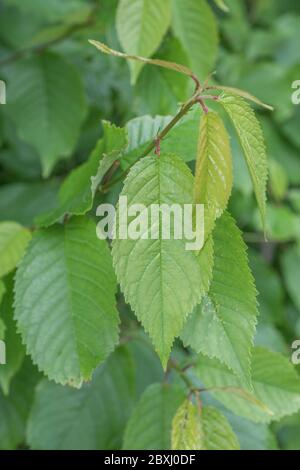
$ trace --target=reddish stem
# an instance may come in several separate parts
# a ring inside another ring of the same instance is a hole
[[[155,151],[154,151],[157,156],[160,156],[161,149],[160,144],[160,138],[156,138],[155,141]]]

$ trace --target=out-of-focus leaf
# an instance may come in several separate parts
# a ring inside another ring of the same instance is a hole
[[[177,385],[163,384],[153,384],[145,390],[139,401],[135,407],[127,424],[124,436],[123,449],[130,450],[165,450],[170,449],[171,443],[171,430],[172,420],[179,406],[185,398],[185,393],[183,389]]]
[[[4,395],[8,395],[11,381],[20,368],[25,355],[25,349],[21,341],[21,336],[17,333],[16,326],[13,316],[13,287],[14,283],[12,274],[6,280],[5,287],[6,285],[6,291],[1,304],[0,305],[0,318],[4,322],[5,328],[6,361],[6,364],[0,365],[0,385],[2,388]]]
[[[134,364],[130,353],[126,347],[120,347],[113,353],[105,364],[97,368],[90,383],[86,384],[79,390],[61,386],[44,379],[38,386],[27,429],[27,438],[30,445],[33,449],[52,450],[69,450],[80,449],[87,450],[108,449],[112,450],[120,448],[124,427],[132,409],[136,393]]]
[[[46,182],[28,183],[13,183],[4,185],[0,187],[0,221],[13,220],[21,224],[29,227],[33,226],[35,217],[42,213],[54,208],[56,204],[58,188],[59,184],[57,180],[50,180]]]
[[[25,434],[27,423],[33,400],[35,388],[40,376],[28,358],[26,358],[21,368],[12,381],[9,395],[5,397],[3,393],[0,389],[0,407],[1,411],[0,430],[0,450],[10,450],[17,449],[18,446],[24,445],[25,439]]]
[[[269,182],[272,193],[276,200],[280,200],[284,198],[286,191],[288,187],[288,179],[284,167],[277,162],[277,161],[272,159],[269,163],[269,168],[270,178]]]
[[[0,223],[0,257],[1,261],[0,268],[0,275],[1,277],[7,274],[13,270],[17,265],[23,256],[26,249],[28,243],[31,238],[29,230],[23,227],[19,223],[6,221]]]
[[[281,257],[281,264],[283,272],[284,277],[284,281],[289,294],[294,303],[296,307],[300,310],[300,291],[299,287],[300,277],[300,250],[295,245],[284,252]]]
[[[20,137],[35,147],[40,155],[44,177],[48,176],[59,159],[69,157],[75,146],[79,135],[80,128],[86,114],[86,106],[85,95],[81,78],[75,67],[62,57],[52,53],[47,53],[35,58],[21,60],[8,66],[5,71],[10,87],[10,98],[5,108],[12,120],[16,123]]]
[[[216,61],[218,45],[218,34],[216,20],[206,0],[197,1],[199,0],[172,0],[172,9],[173,15],[172,22],[172,26],[174,33],[180,40],[190,60],[191,68],[196,76],[202,80],[206,78],[208,74],[212,72]]]

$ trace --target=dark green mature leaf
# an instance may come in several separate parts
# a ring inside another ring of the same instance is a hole
[[[245,157],[252,180],[254,190],[262,218],[263,225],[265,225],[266,199],[266,190],[268,174],[267,160],[264,139],[260,124],[255,115],[252,109],[244,99],[236,95],[227,94],[223,94],[222,98],[219,100],[232,120],[240,141]]]
[[[161,212],[158,225],[150,216],[148,227],[143,227],[144,238],[133,239],[129,237],[122,239],[118,237],[119,227],[128,231],[129,225],[138,221],[138,215],[128,217],[128,222],[119,222],[120,207],[117,209],[117,237],[113,242],[113,256],[115,268],[123,293],[151,338],[164,367],[166,366],[174,338],[179,335],[185,320],[194,307],[208,289],[212,266],[212,247],[210,239],[197,257],[194,251],[186,250],[185,233],[181,239],[174,239],[174,224],[170,223],[171,233],[170,239],[163,239],[162,232]],[[190,171],[180,158],[169,154],[162,154],[159,158],[152,156],[143,158],[133,167],[126,180],[121,196],[126,196],[128,207],[136,203],[142,204],[148,209],[151,204],[179,204],[181,208],[183,204],[192,204],[193,178]],[[156,238],[151,235],[160,226]]]
[[[62,2],[59,0],[53,0],[50,2],[41,2],[38,0],[23,0],[21,4],[18,0],[3,0],[7,5],[16,6],[22,11],[22,10],[26,13],[34,16],[41,20],[49,22],[58,22],[62,17],[67,23],[72,22],[72,18],[80,16],[81,11],[87,8],[83,0],[69,0],[66,2]]]
[[[173,13],[172,26],[175,34],[181,41],[185,49],[190,60],[192,70],[202,80],[212,71],[216,61],[218,44],[218,36],[216,20],[206,0],[172,0],[172,7]]]
[[[115,306],[116,283],[108,247],[105,241],[96,239],[96,225],[90,220],[82,218],[74,218],[67,224],[36,232],[25,256],[17,271],[15,293],[15,316],[19,330],[28,351],[39,368],[58,383],[80,386],[83,381],[90,380],[93,371],[100,362],[104,361],[116,344],[118,336],[118,316]]]
[[[133,338],[128,344],[128,347],[133,355],[136,368],[136,380],[137,396],[139,397],[150,384],[163,381],[164,376],[164,372],[160,362],[149,340],[144,333],[140,333]]]
[[[121,347],[116,350],[104,365],[100,366],[95,372],[91,383],[85,385],[79,390],[64,387],[45,380],[40,383],[37,389],[36,395],[27,430],[27,438],[30,445],[33,449],[66,450],[81,449],[90,450],[115,449],[120,448],[123,431],[135,399],[135,374],[132,357],[127,348]]]
[[[126,53],[139,56],[149,57],[155,52],[159,45],[170,24],[171,14],[171,7],[170,0],[166,0],[162,2],[159,0],[120,0],[118,7],[116,21],[118,35],[122,46]],[[136,62],[130,62],[133,83],[135,83],[142,67],[142,63]]]
[[[189,345],[196,351],[211,357],[215,357],[225,364],[249,384],[250,380],[250,372],[251,352],[255,330],[257,311],[256,291],[253,277],[249,268],[246,247],[240,232],[233,219],[228,213],[224,213],[217,222],[213,233],[214,251],[214,261],[212,282],[208,293],[196,308],[186,324],[181,335],[184,344]]]
[[[40,377],[37,371],[33,366],[30,360],[26,358],[21,368],[13,379],[11,384],[9,396],[4,396],[3,392],[0,389],[0,408],[1,412],[0,429],[0,450],[12,450],[23,444],[24,446],[25,438],[25,432],[28,418],[33,400],[35,387]]]
[[[0,256],[1,260],[0,271],[0,275],[1,277],[12,271],[17,265],[21,259],[24,253],[31,236],[30,232],[19,224],[15,222],[0,222]]]
[[[177,409],[184,399],[185,395],[184,390],[180,387],[176,385],[162,384],[154,384],[147,388],[134,409],[126,427],[123,445],[123,449],[130,450],[166,450],[170,449],[171,443],[171,431],[172,421]]]
[[[90,43],[102,52],[106,54],[125,59],[132,60],[143,63],[141,64],[135,64],[141,66],[133,68],[139,68],[145,64],[155,65],[173,71],[175,71],[188,76],[192,76],[193,74],[191,70],[185,66],[181,64],[167,60],[155,59],[149,59],[149,58],[134,54],[126,54],[110,48],[105,44],[98,41],[93,40],[89,40]],[[144,1],[144,5],[147,4],[147,0],[136,0],[136,4],[142,5],[143,1]],[[127,0],[121,0],[125,3]],[[124,27],[120,24],[120,28]]]
[[[41,159],[44,177],[49,176],[58,159],[68,157],[75,147],[81,126],[86,114],[86,105],[84,91],[80,76],[76,69],[61,57],[52,53],[46,53],[33,58],[21,60],[9,66],[6,72],[10,86],[10,99],[5,108],[12,119],[17,125],[19,134],[25,141],[31,144],[38,150]]]
[[[0,320],[3,320],[5,331],[5,337],[2,338],[0,333],[0,339],[1,339],[5,339],[6,351],[6,364],[0,364],[0,385],[5,395],[8,395],[11,381],[20,368],[24,358],[25,353],[25,349],[22,344],[20,335],[16,332],[16,325],[13,316],[13,277],[11,274],[6,280],[5,287],[6,285],[6,291],[1,304],[0,305]]]
[[[60,220],[63,220],[66,215],[83,215],[92,208],[93,200],[95,193],[105,174],[113,163],[120,155],[127,143],[127,138],[125,129],[119,128],[108,122],[104,121],[103,124],[104,135],[97,143],[88,160],[70,173],[63,183],[58,194],[58,207],[47,214],[38,217],[36,221],[39,227],[46,227]]]
[[[279,420],[283,417],[297,412],[300,408],[300,378],[288,359],[277,353],[269,351],[259,347],[253,349],[252,366],[252,379],[254,396],[265,405],[265,409],[249,399],[248,393],[244,395],[230,392],[233,387],[243,388],[243,382],[236,377],[228,368],[215,359],[209,359],[201,355],[196,369],[198,375],[208,388],[212,387],[212,392],[214,396],[228,408],[238,415],[257,422],[266,423]],[[214,391],[215,386],[217,388],[224,388],[224,391]]]

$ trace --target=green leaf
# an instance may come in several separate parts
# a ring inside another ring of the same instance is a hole
[[[190,64],[193,71],[201,80],[205,79],[210,72],[212,72],[216,61],[218,48],[218,34],[216,21],[211,9],[205,0],[172,0],[172,7],[173,13],[172,26],[175,34],[180,40],[185,49],[190,60]]]
[[[126,126],[128,132],[129,144],[121,161],[121,167],[126,168],[141,156],[149,144],[155,139],[157,135],[171,120],[173,116],[157,116],[153,117],[147,115],[135,118],[129,121]],[[197,151],[197,139],[199,131],[199,127],[198,123],[201,115],[200,109],[196,109],[189,112],[170,132],[161,142],[161,148],[164,153],[172,153],[176,148],[176,152],[183,160],[187,162],[195,159]]]
[[[139,237],[135,240],[129,237],[122,239],[118,237],[119,229],[120,208],[118,206],[117,213],[116,237],[113,243],[113,254],[114,264],[118,279],[126,299],[150,336],[164,367],[166,366],[174,338],[179,335],[187,316],[208,289],[212,265],[212,247],[210,239],[198,256],[192,251],[186,249],[186,240],[183,233],[182,239],[174,239],[174,224],[170,223],[171,233],[170,239],[163,239],[162,231],[161,212],[157,240],[151,235],[158,227],[153,219],[149,218],[148,230],[143,230],[149,239]],[[148,209],[151,204],[181,204],[192,204],[192,198],[193,178],[189,169],[176,155],[163,154],[158,158],[154,156],[149,156],[142,159],[132,168],[126,180],[121,196],[126,196],[128,207],[136,203],[142,204]],[[127,223],[121,223],[121,228],[127,230],[131,223],[139,221],[138,216],[129,216]]]
[[[281,263],[285,284],[288,292],[296,307],[300,310],[300,293],[299,289],[300,269],[300,249],[294,246],[284,252],[281,257]]]
[[[30,231],[15,222],[0,222],[0,256],[1,260],[0,271],[0,277],[1,277],[12,271],[17,265],[21,259],[26,249],[28,243],[31,237]]]
[[[2,340],[2,342],[5,338],[5,333],[6,327],[2,319],[0,317],[0,340]]]
[[[1,307],[2,300],[6,290],[5,287],[5,283],[4,285],[3,281],[0,280],[0,305]]]
[[[203,439],[203,434],[200,411],[199,407],[193,404],[190,399],[186,399],[178,409],[173,419],[172,426],[172,450],[202,450],[204,446]]]
[[[88,7],[80,0],[68,0],[68,2],[62,2],[59,0],[53,0],[50,2],[41,2],[38,0],[24,0],[21,4],[16,0],[5,0],[6,5],[16,6],[22,11],[23,11],[31,16],[36,17],[44,22],[52,22],[56,23],[62,20],[62,16],[66,23],[74,22],[74,17],[77,18],[77,16],[81,14],[82,10],[85,11]]]
[[[161,384],[151,384],[146,390],[135,407],[131,416],[127,424],[124,436],[123,449],[130,450],[166,450],[170,449],[171,443],[171,431],[172,421],[177,409],[184,399],[185,394],[182,388],[177,385]]]
[[[13,379],[11,384],[9,396],[4,396],[3,392],[0,389],[0,407],[1,411],[0,430],[0,450],[9,450],[16,449],[19,445],[24,445],[25,439],[25,432],[28,418],[33,400],[35,387],[39,379],[39,375],[37,371],[33,366],[29,358],[26,358],[21,368]]]
[[[136,378],[137,396],[139,397],[150,384],[157,382],[162,382],[164,378],[164,372],[161,365],[159,359],[155,353],[149,340],[144,333],[139,333],[135,338],[128,343],[128,347],[131,351],[133,355],[136,367]]]
[[[224,0],[214,0],[216,4],[222,11],[227,12],[229,11],[229,9],[225,3]]]
[[[6,291],[0,306],[0,319],[3,321],[5,329],[5,338],[1,338],[0,334],[0,339],[5,339],[6,351],[6,364],[0,365],[0,384],[5,395],[8,395],[11,381],[20,368],[25,355],[25,350],[22,344],[20,335],[16,332],[16,325],[13,316],[13,277],[11,275],[6,281]]]
[[[212,282],[208,293],[196,308],[184,327],[181,337],[185,345],[190,345],[196,352],[205,354],[210,357],[215,357],[225,364],[249,384],[251,383],[250,374],[251,352],[255,330],[257,311],[256,291],[253,277],[249,268],[246,247],[240,231],[231,217],[226,211],[217,222],[213,233],[214,251],[214,261]]]
[[[88,160],[70,173],[63,183],[59,191],[58,198],[58,207],[46,214],[39,216],[36,220],[37,226],[46,227],[58,221],[62,221],[66,215],[82,215],[91,210],[95,193],[103,178],[106,173],[125,147],[127,143],[126,131],[113,125],[108,122],[104,121],[103,124],[104,135],[97,143]]]
[[[252,422],[234,414],[230,412],[225,411],[227,417],[233,430],[237,437],[241,447],[241,450],[278,450],[278,447],[275,436],[267,424],[257,423]]]
[[[265,405],[265,410],[253,401],[249,400],[248,394],[229,393],[232,387],[243,389],[243,382],[236,377],[228,368],[215,359],[211,359],[201,356],[196,369],[198,375],[208,388],[212,388],[213,395],[228,408],[238,415],[257,422],[266,423],[279,420],[285,416],[295,413],[300,409],[300,378],[288,359],[275,352],[271,352],[262,348],[257,347],[253,349],[252,364],[252,379],[254,396]],[[213,388],[224,388],[224,391],[214,391]]]
[[[77,142],[80,129],[86,114],[86,104],[83,85],[80,76],[75,67],[67,62],[61,57],[52,53],[45,53],[36,57],[19,61],[8,67],[7,73],[10,89],[9,93],[10,97],[9,102],[5,108],[12,120],[16,123],[20,137],[35,147],[40,155],[44,177],[48,177],[54,166],[59,159],[69,157]]]
[[[88,42],[94,46],[102,52],[106,54],[125,59],[130,60],[138,61],[143,63],[141,64],[134,64],[137,66],[135,68],[141,68],[145,64],[155,65],[173,71],[183,74],[187,76],[192,76],[193,74],[191,70],[184,65],[166,60],[156,59],[147,59],[149,58],[131,54],[126,54],[110,48],[105,44],[95,40],[90,40]],[[140,3],[145,2],[148,0],[139,0]],[[126,0],[121,0],[125,3]]]
[[[118,316],[115,306],[116,283],[108,247],[105,241],[96,238],[96,225],[90,220],[83,218],[74,218],[69,223],[36,232],[25,256],[17,271],[15,291],[15,318],[28,352],[40,369],[50,378],[59,383],[80,386],[83,381],[90,380],[93,371],[99,363],[104,361],[108,355],[114,348],[118,338]]]
[[[34,183],[24,183],[20,182],[3,185],[0,189],[0,221],[13,220],[28,227],[32,227],[34,224],[34,218],[44,212],[49,211],[55,207],[56,203],[56,197],[58,190],[58,181],[54,180]]]
[[[221,90],[229,94],[236,95],[241,97],[247,100],[251,101],[260,106],[271,111],[275,109],[271,106],[263,102],[256,97],[250,93],[244,90],[242,90],[238,88],[226,86],[216,85],[217,86],[212,86],[211,89],[216,89]]]
[[[34,403],[28,424],[27,433],[28,442],[33,449],[60,450],[67,450],[80,449],[87,450],[116,449],[120,448],[123,431],[127,420],[132,408],[135,396],[135,385],[134,366],[131,355],[125,346],[116,350],[105,363],[96,370],[91,383],[85,385],[79,390],[61,386],[45,380],[40,383],[37,389]]]
[[[277,201],[279,201],[284,198],[285,195],[288,188],[288,179],[287,175],[283,166],[275,160],[271,159],[269,163],[270,169],[270,177],[269,181],[271,190],[274,197]]]
[[[120,41],[123,48],[127,54],[149,57],[154,53],[160,44],[163,37],[169,27],[171,16],[171,9],[170,0],[166,0],[162,2],[159,0],[120,0],[118,7],[116,19],[117,30]],[[130,63],[133,84],[135,83],[142,67],[142,63]]]
[[[240,446],[237,437],[233,431],[228,421],[225,417],[220,411],[215,408],[210,406],[203,407],[201,418],[202,422],[203,436],[203,441],[204,449],[209,450],[239,450]]]
[[[219,101],[223,106],[231,119],[238,135],[245,157],[251,177],[256,197],[260,211],[263,225],[265,228],[266,196],[266,190],[268,174],[267,160],[264,139],[260,124],[248,103],[241,97],[228,94],[223,94]]]
[[[209,112],[201,118],[200,125],[200,131],[197,152],[194,189],[194,202],[197,204],[205,204],[205,232],[207,237],[210,234],[213,228],[215,220],[222,214],[227,205],[232,189],[232,160],[229,137],[222,120],[215,112]]]

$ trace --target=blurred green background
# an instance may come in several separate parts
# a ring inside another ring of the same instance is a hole
[[[186,77],[149,66],[144,67],[135,85],[131,85],[129,68],[127,62],[100,53],[88,43],[88,38],[99,40],[121,51],[115,27],[116,0],[0,0],[0,78],[7,83],[7,105],[0,105],[0,220],[14,220],[32,228],[36,216],[55,207],[58,188],[69,171],[87,159],[101,133],[101,120],[106,119],[123,127],[129,119],[143,115],[173,115],[180,103],[189,97],[193,86]],[[300,0],[226,0],[230,13],[224,13],[211,2],[219,29],[219,47],[213,80],[226,85],[235,86],[251,92],[276,108],[273,113],[257,110],[265,134],[270,170],[267,221],[268,242],[264,239],[250,179],[236,139],[232,134],[232,140],[235,168],[234,190],[229,207],[244,233],[259,294],[260,312],[256,343],[290,356],[292,342],[300,336],[300,105],[294,105],[291,99],[293,82],[300,79]],[[300,449],[300,415],[296,415],[274,427],[280,448]],[[154,56],[190,65],[189,55],[170,30]],[[107,197],[115,200],[118,189]],[[0,398],[0,414],[5,408]]]

